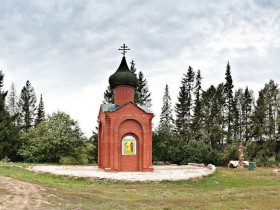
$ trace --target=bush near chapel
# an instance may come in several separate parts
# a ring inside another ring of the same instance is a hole
[[[57,163],[60,161],[64,162],[67,161],[72,161],[78,163],[81,158],[82,151],[84,147],[86,139],[80,129],[77,122],[70,118],[68,114],[61,112],[56,112],[46,118],[46,120],[40,123],[34,128],[30,128],[27,132],[22,134],[21,139],[23,147],[19,151],[19,155],[23,156],[24,160],[28,162],[42,162]]]

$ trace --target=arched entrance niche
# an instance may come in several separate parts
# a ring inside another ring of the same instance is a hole
[[[133,119],[127,119],[120,123],[119,129],[118,129],[120,133],[119,134],[120,141],[119,142],[120,148],[119,152],[120,156],[120,163],[119,161],[121,171],[141,171],[143,166],[138,162],[141,162],[143,142],[142,139],[143,129],[140,123],[137,121]]]
[[[123,137],[121,143],[121,151],[120,166],[122,171],[138,171],[139,169],[139,142],[136,137],[132,134],[128,134],[124,136]]]

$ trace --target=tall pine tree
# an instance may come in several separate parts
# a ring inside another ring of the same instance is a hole
[[[22,126],[24,131],[27,132],[27,130],[33,126],[34,126],[34,123],[36,115],[36,103],[37,101],[34,89],[29,81],[27,81],[21,92],[19,100],[19,106],[21,113],[22,122]]]
[[[192,99],[193,89],[194,78],[195,74],[191,66],[189,66],[187,73],[188,74],[184,74],[184,76],[181,82],[181,85],[178,98],[178,103],[175,104],[176,122],[176,128],[179,133],[185,138],[185,140],[189,141],[191,137],[191,127],[192,119],[191,112],[193,103]]]
[[[11,117],[12,116],[14,118],[14,122],[13,120],[14,125],[20,125],[21,121],[20,120],[18,102],[18,97],[16,91],[16,89],[14,84],[13,82],[9,91],[8,96],[6,103],[7,109]]]
[[[267,119],[267,133],[270,140],[275,141],[276,141],[277,131],[277,127],[279,123],[280,125],[279,119],[278,112],[280,100],[280,91],[277,84],[272,80],[270,80],[268,84],[265,84],[265,88],[264,88],[267,107],[268,108]]]
[[[212,148],[218,148],[220,144],[222,147],[223,143],[223,136],[225,132],[224,133],[223,126],[223,84],[219,84],[216,89],[212,84],[206,91],[203,92],[202,96],[201,105],[202,121],[201,126],[203,130],[203,139],[206,143],[211,145]]]
[[[44,105],[42,95],[41,93],[40,100],[37,110],[37,115],[35,121],[35,126],[36,126],[41,122],[45,120],[45,116]]]
[[[18,97],[16,91],[16,89],[14,83],[12,83],[11,87],[8,94],[7,104],[7,108],[9,112],[10,115],[12,116],[16,115],[19,111],[18,104]]]
[[[171,98],[169,93],[169,89],[167,83],[166,85],[163,97],[163,105],[161,110],[159,126],[159,130],[165,130],[172,131],[173,129],[173,123],[174,123],[172,111],[171,105],[172,107]]]
[[[154,160],[167,161],[172,161],[172,153],[174,153],[174,145],[179,142],[175,142],[175,136],[173,132],[174,128],[173,123],[172,109],[171,107],[172,105],[168,86],[167,84],[164,91],[163,100],[163,105],[161,110],[159,126],[157,130],[153,133],[153,158]]]
[[[194,112],[192,128],[195,134],[195,139],[198,140],[201,138],[201,122],[202,118],[201,109],[201,97],[202,91],[201,82],[202,78],[201,75],[200,70],[198,70],[196,75],[195,82],[195,86],[194,93],[195,97],[194,104],[194,109],[193,114]]]
[[[266,118],[267,108],[265,100],[265,94],[263,88],[260,92],[259,90],[259,96],[256,102],[256,105],[253,116],[252,115],[253,125],[253,135],[256,141],[263,142],[265,139],[266,122]]]
[[[136,87],[136,89],[138,97],[136,98],[135,99],[135,103],[142,106],[151,107],[151,94],[148,87],[147,80],[146,80],[142,71],[141,70],[138,74],[138,87]]]
[[[253,100],[253,92],[251,91],[249,91],[248,87],[246,87],[244,93],[242,103],[242,125],[244,128],[243,133],[243,137],[246,143],[247,142],[248,142],[251,135],[252,118]]]
[[[225,115],[228,134],[228,136],[227,140],[229,140],[230,136],[231,136],[233,119],[233,87],[234,87],[232,78],[231,73],[231,67],[228,61],[226,69],[225,78],[226,81],[224,87],[225,99],[226,117]]]

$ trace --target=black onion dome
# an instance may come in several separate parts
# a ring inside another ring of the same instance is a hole
[[[126,62],[126,61],[125,57],[123,57],[119,67],[115,73],[109,77],[109,82],[112,88],[113,88],[118,85],[128,85],[136,87],[138,86],[138,80],[135,74],[131,72]]]

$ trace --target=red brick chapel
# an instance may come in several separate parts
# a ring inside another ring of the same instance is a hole
[[[99,123],[98,132],[98,166],[106,171],[153,171],[152,164],[152,122],[153,114],[148,107],[137,105],[134,102],[134,91],[138,84],[138,81],[136,75],[130,71],[126,61],[125,54],[128,49],[124,44],[121,48],[123,56],[120,64],[116,72],[110,76],[109,81],[110,85],[114,90],[114,104],[102,104],[100,108],[98,119]]]

